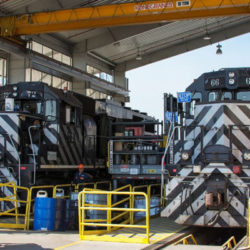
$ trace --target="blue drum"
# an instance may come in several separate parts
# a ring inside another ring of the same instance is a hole
[[[34,230],[37,230],[50,231],[54,230],[55,224],[55,213],[56,203],[56,199],[50,198],[41,197],[37,197],[36,199],[35,197],[34,216],[34,227],[33,225]]]

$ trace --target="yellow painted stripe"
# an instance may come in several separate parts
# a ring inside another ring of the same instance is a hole
[[[65,245],[55,248],[54,250],[58,250],[63,249],[67,247],[73,246],[82,242],[83,241],[78,241]]]

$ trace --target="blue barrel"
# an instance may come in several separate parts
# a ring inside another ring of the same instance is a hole
[[[55,231],[62,231],[66,230],[66,200],[64,199],[57,198],[56,200],[55,217]]]
[[[36,199],[35,197],[34,217],[34,227],[33,225],[34,230],[43,230],[47,231],[50,230],[54,230],[55,222],[55,214],[56,200],[52,198],[48,198],[42,197],[43,198],[38,197]]]
[[[78,193],[76,192],[71,192],[70,195],[70,200],[67,200],[66,205],[66,229],[69,230],[78,230],[79,226],[78,225]]]

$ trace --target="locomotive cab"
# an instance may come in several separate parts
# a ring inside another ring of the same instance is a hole
[[[3,121],[0,132],[2,140],[0,143],[3,154],[7,157],[3,157],[5,166],[13,168],[13,172],[17,177],[19,174],[19,183],[25,183],[29,185],[36,183],[36,174],[45,170],[59,168],[63,166],[67,168],[71,165],[76,166],[82,161],[82,126],[81,122],[82,116],[82,104],[70,93],[64,92],[61,90],[53,88],[41,82],[24,82],[5,86],[0,89],[1,98],[0,99],[1,110],[0,117]],[[53,175],[48,174],[49,179]]]

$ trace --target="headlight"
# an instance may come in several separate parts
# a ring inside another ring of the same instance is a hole
[[[236,82],[235,81],[234,79],[229,79],[229,84],[232,85]]]
[[[243,155],[244,160],[249,161],[250,159],[250,152],[245,152]]]
[[[235,75],[235,73],[233,72],[229,72],[229,74],[228,74],[230,78],[234,77]]]
[[[185,161],[189,159],[189,157],[190,157],[188,152],[183,152],[181,155],[182,160],[184,160]]]

